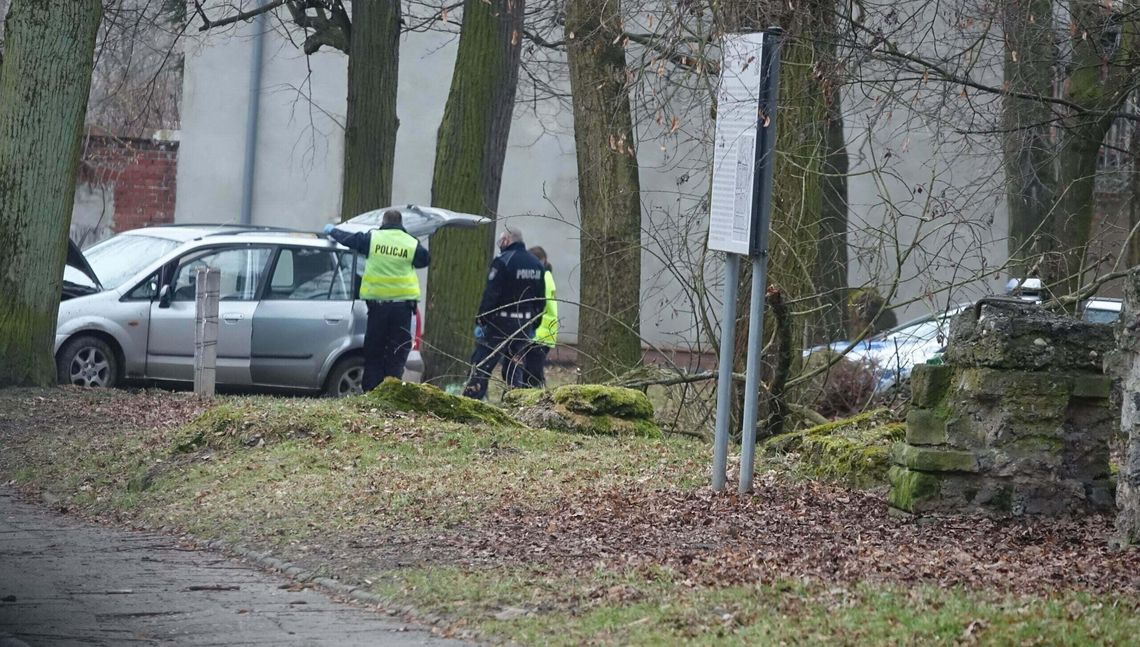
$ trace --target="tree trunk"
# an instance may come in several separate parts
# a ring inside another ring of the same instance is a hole
[[[1130,236],[1127,241],[1127,252],[1126,261],[1127,267],[1134,267],[1140,264],[1140,231],[1136,231],[1140,228],[1140,128],[1134,127],[1129,140],[1129,152],[1131,156],[1131,166],[1129,178],[1129,228]]]
[[[819,295],[821,311],[809,328],[808,339],[811,344],[828,343],[845,338],[847,326],[848,214],[848,154],[846,148],[841,96],[841,80],[838,76],[838,66],[835,43],[825,43],[828,59],[826,64],[831,70],[824,78],[826,85],[827,117],[822,166],[818,253],[816,261],[816,290]]]
[[[1067,127],[1058,159],[1058,195],[1052,220],[1052,237],[1060,243],[1046,266],[1046,276],[1050,291],[1056,295],[1074,294],[1081,286],[1085,268],[1086,254],[1096,208],[1095,187],[1099,149],[1108,128],[1108,123],[1095,123],[1087,127]]]
[[[1133,268],[1126,279],[1124,308],[1121,320],[1123,324],[1118,330],[1117,344],[1121,355],[1118,365],[1123,379],[1123,392],[1121,418],[1122,429],[1127,443],[1123,462],[1120,467],[1117,479],[1117,503],[1119,514],[1116,524],[1117,542],[1124,545],[1131,545],[1140,542],[1140,404],[1137,397],[1140,392],[1140,337],[1137,332],[1137,322],[1140,318],[1140,268]]]
[[[352,3],[344,161],[344,173],[342,187],[342,221],[368,211],[391,205],[396,138],[399,123],[397,115],[397,96],[401,10],[400,0],[369,0]]]
[[[1003,158],[1006,176],[1009,231],[1007,242],[1011,278],[1024,279],[1037,262],[1056,247],[1052,225],[1055,180],[1053,167],[1056,150],[1050,138],[1053,114],[1049,103],[1004,95],[1003,100]],[[1048,97],[1053,95],[1055,54],[1052,11],[1053,0],[1003,0],[1001,7],[1005,44],[1004,76],[1006,86],[1013,92]]]
[[[579,317],[578,350],[583,382],[602,382],[634,368],[640,361],[641,216],[638,167],[626,74],[626,63],[619,0],[568,0],[566,7],[566,24],[578,176],[580,223],[581,303]]]
[[[825,127],[828,115],[827,94],[817,74],[819,62],[827,60],[827,38],[818,38],[819,33],[831,33],[827,22],[834,7],[832,0],[815,0],[809,3],[791,5],[770,15],[753,3],[727,5],[724,13],[727,32],[757,29],[769,24],[778,24],[785,29],[781,55],[777,134],[768,276],[770,285],[779,288],[787,301],[792,302],[815,295],[816,261],[819,247],[822,200],[821,171],[825,154]],[[738,372],[744,369],[748,346],[746,342],[749,320],[751,270],[748,263],[743,263],[738,290],[738,311],[742,314],[737,320],[734,366]],[[793,358],[797,357],[805,336],[805,318],[792,316],[790,322]],[[737,384],[733,410],[733,428],[739,433],[739,414],[743,397],[742,385]],[[773,373],[771,358],[765,358],[765,378],[770,379]],[[776,327],[765,322],[765,339],[772,339]]]
[[[524,4],[522,0],[465,0],[462,26],[450,92],[438,136],[432,191],[433,206],[496,217],[497,207],[519,69]],[[446,384],[465,381],[473,342],[472,330],[493,247],[494,229],[487,226],[474,229],[443,229],[433,236],[425,309],[424,355],[427,381]]]
[[[55,371],[52,351],[85,113],[91,78],[95,39],[102,13],[101,0],[14,0],[7,18],[3,67],[0,71],[0,367],[0,385],[47,385],[55,382]]]

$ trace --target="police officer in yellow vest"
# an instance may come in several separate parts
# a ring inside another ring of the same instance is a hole
[[[368,319],[364,342],[364,369],[362,388],[366,393],[388,377],[402,378],[406,361],[412,346],[412,318],[421,292],[415,269],[427,267],[430,261],[429,251],[403,229],[401,212],[392,208],[383,214],[381,227],[370,232],[351,234],[326,224],[325,234],[346,247],[364,255],[366,259],[359,298],[366,300]]]

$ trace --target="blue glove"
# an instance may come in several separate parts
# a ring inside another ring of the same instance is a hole
[[[476,325],[474,332],[475,339],[479,340],[484,337],[484,328],[480,325]]]
[[[333,232],[334,228],[335,228],[333,224],[326,224],[323,229],[323,231],[324,235],[329,236]]]

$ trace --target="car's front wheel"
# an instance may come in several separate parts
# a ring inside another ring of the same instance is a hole
[[[114,387],[118,381],[118,361],[115,353],[108,343],[98,337],[87,335],[82,335],[69,340],[62,348],[57,356],[57,374],[59,383],[90,387]]]
[[[329,397],[343,397],[361,394],[364,368],[363,358],[359,356],[352,356],[339,361],[330,372],[326,385],[325,394]]]

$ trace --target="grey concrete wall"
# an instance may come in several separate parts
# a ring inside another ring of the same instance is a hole
[[[934,120],[901,111],[887,115],[859,88],[844,97],[850,112],[847,125],[853,175],[850,180],[852,231],[851,285],[888,286],[899,280],[896,302],[911,300],[1004,259],[1004,205],[993,202],[993,189],[1001,184],[999,158],[982,158],[944,135]],[[253,222],[316,229],[339,213],[347,59],[336,51],[305,58],[284,36],[279,25],[267,36]],[[685,123],[681,132],[666,136],[651,110],[640,111],[638,128],[644,220],[642,331],[648,342],[664,346],[687,346],[699,340],[695,315],[700,306],[682,286],[702,264],[716,293],[720,261],[700,256],[707,216],[701,205],[707,182],[708,157],[700,142],[712,138],[706,102],[681,97],[668,108]],[[234,222],[238,218],[252,26],[242,25],[187,43],[176,221]],[[542,244],[551,256],[561,300],[578,300],[577,176],[570,108],[553,101],[533,103],[524,79],[511,133],[499,212],[524,230],[528,244]],[[402,37],[398,143],[393,199],[399,203],[429,203],[436,134],[448,92],[457,39],[453,35],[412,33]],[[994,290],[998,281],[981,281],[900,309],[899,320]],[[563,341],[574,342],[577,328],[577,308],[561,305]],[[908,255],[898,271],[895,240],[908,247],[918,234],[922,250]],[[705,308],[717,314],[719,294],[714,294]],[[914,193],[920,183],[940,194],[932,206],[929,189]],[[678,262],[685,266],[679,274],[667,269]]]

